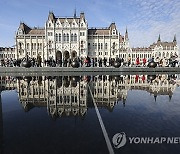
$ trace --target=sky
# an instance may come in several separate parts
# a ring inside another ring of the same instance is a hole
[[[44,27],[46,21],[48,16],[49,11],[54,11],[55,16],[64,17],[68,17],[73,16],[75,8],[78,16],[79,16],[80,12],[84,12],[89,27],[108,27],[111,22],[115,22],[118,29],[123,36],[127,27],[129,35],[130,45],[132,47],[141,47],[148,46],[153,43],[157,41],[159,33],[161,36],[161,41],[172,41],[176,33],[178,45],[180,45],[180,0],[0,0],[0,46],[7,47],[12,47],[15,43],[15,34],[21,21],[32,27]]]

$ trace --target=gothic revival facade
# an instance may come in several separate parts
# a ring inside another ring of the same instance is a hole
[[[165,57],[168,58],[173,55],[178,55],[178,48],[176,40],[176,36],[172,42],[162,42],[159,35],[158,41],[147,48],[130,48],[127,28],[124,36],[118,31],[115,23],[111,23],[109,27],[103,28],[89,28],[88,23],[83,12],[79,14],[81,15],[77,17],[75,12],[73,17],[56,17],[53,12],[49,12],[49,15],[44,28],[36,28],[38,27],[31,28],[24,23],[20,23],[20,25],[16,34],[16,58],[22,58],[28,55],[35,58],[39,55],[41,56],[43,61],[52,58],[55,60],[63,59],[76,58],[74,57],[84,58],[88,56],[97,60],[106,58],[106,59],[119,57],[124,59],[126,61],[130,56],[131,62],[135,62],[136,58],[139,57],[141,62],[144,57],[148,59],[152,57],[157,58],[157,57],[161,58]]]

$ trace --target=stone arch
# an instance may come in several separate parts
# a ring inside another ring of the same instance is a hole
[[[56,60],[61,60],[62,59],[62,55],[61,51],[57,51],[56,54]]]
[[[69,59],[70,55],[68,51],[65,51],[64,54],[64,59],[67,59],[65,60]]]
[[[71,58],[73,59],[77,57],[77,52],[75,50],[71,52]]]

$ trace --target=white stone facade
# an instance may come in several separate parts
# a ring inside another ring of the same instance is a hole
[[[124,36],[120,34],[116,27],[116,23],[111,23],[109,27],[103,28],[89,28],[87,20],[85,18],[85,14],[81,12],[78,18],[75,13],[73,17],[56,17],[53,12],[49,12],[49,15],[44,28],[30,28],[25,23],[21,23],[18,29],[16,36],[16,58],[23,58],[27,54],[31,57],[37,58],[37,54],[42,57],[42,61],[52,58],[55,60],[63,59],[62,60],[71,58],[72,59],[76,57],[83,58],[88,56],[92,58],[99,59],[106,59],[119,57],[124,59],[124,61],[128,61],[129,58],[133,64],[139,56],[140,61],[141,63],[143,58],[148,59],[154,57],[156,60],[157,56],[160,59],[165,57],[169,59],[171,55],[175,56],[179,54],[179,49],[177,45],[176,36],[172,42],[161,42],[160,35],[157,42],[151,45],[147,48],[130,48],[130,46],[127,29]]]

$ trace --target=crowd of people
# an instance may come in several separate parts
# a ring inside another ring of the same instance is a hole
[[[25,60],[27,60],[31,62],[31,66],[34,67],[70,67],[72,66],[72,62],[74,61],[78,62],[80,67],[112,67],[116,64],[114,63],[119,63],[119,66],[126,67],[147,67],[149,62],[154,61],[152,62],[156,62],[158,67],[176,67],[180,65],[176,58],[172,56],[172,57],[168,59],[164,57],[165,58],[158,58],[160,57],[155,58],[153,57],[149,59],[143,58],[144,59],[136,58],[135,62],[133,62],[131,61],[131,57],[128,57],[126,62],[123,58],[117,58],[119,57],[113,58],[108,58],[110,59],[105,58],[101,59],[103,58],[96,59],[98,58],[91,58],[88,56],[85,58],[80,58],[78,57],[71,59],[70,58],[62,60],[63,59],[58,59],[56,60],[52,57],[49,58],[49,59],[42,61],[42,59],[39,55],[37,58],[33,58],[15,59],[1,59],[0,63],[2,67],[21,67],[21,63]]]

